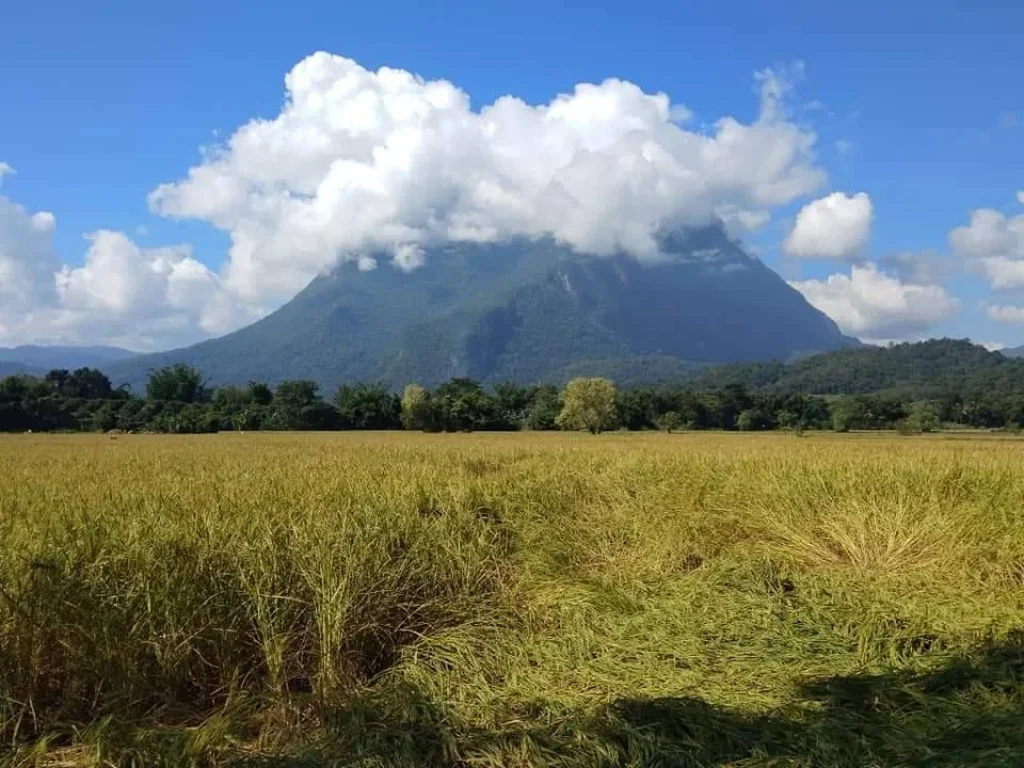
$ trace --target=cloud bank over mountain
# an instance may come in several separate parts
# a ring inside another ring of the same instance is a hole
[[[513,237],[552,237],[582,253],[604,256],[625,252],[644,262],[659,260],[658,233],[720,219],[735,233],[764,225],[774,209],[816,190],[827,180],[814,155],[815,133],[787,118],[786,101],[803,68],[768,69],[754,74],[760,107],[752,123],[725,116],[706,127],[691,127],[691,112],[664,93],[649,93],[620,78],[581,84],[543,104],[530,104],[510,94],[476,110],[465,92],[446,80],[427,80],[401,69],[369,70],[344,57],[317,52],[298,63],[285,77],[285,102],[277,117],[247,121],[220,145],[203,148],[202,161],[179,180],[158,185],[149,196],[150,207],[161,216],[201,220],[229,234],[231,246],[223,265],[213,270],[195,259],[188,244],[144,249],[123,232],[102,230],[85,234],[88,247],[80,264],[65,266],[52,247],[57,218],[47,211],[30,212],[6,196],[0,200],[0,342],[98,340],[143,349],[171,346],[237,328],[287,300],[317,274],[345,260],[356,261],[362,271],[393,266],[397,275],[424,267],[424,247],[446,241],[491,242]],[[4,163],[0,177],[14,171]]]
[[[729,115],[702,122],[680,101],[618,78],[576,85],[546,102],[531,104],[511,94],[477,107],[457,84],[387,67],[373,71],[346,57],[318,52],[297,63],[284,77],[284,100],[278,114],[240,124],[222,143],[202,148],[199,163],[150,190],[148,205],[159,216],[203,222],[227,234],[230,245],[221,264],[208,265],[197,259],[188,243],[144,248],[123,231],[87,231],[82,254],[57,254],[53,243],[60,212],[30,211],[7,192],[14,169],[0,163],[0,267],[0,343],[67,342],[105,343],[145,350],[178,346],[239,328],[280,306],[317,275],[345,261],[398,278],[430,266],[427,254],[440,243],[490,243],[515,238],[551,238],[579,253],[602,258],[624,253],[645,264],[661,261],[660,235],[674,229],[719,221],[737,237],[762,229],[782,212],[779,250],[788,262],[813,271],[790,282],[815,306],[830,314],[845,332],[870,338],[913,338],[925,335],[962,308],[945,286],[954,275],[979,275],[993,293],[987,318],[1010,322],[1010,307],[1024,306],[1024,215],[980,207],[948,234],[948,254],[926,249],[871,255],[871,230],[880,214],[868,192],[828,190],[828,176],[817,155],[818,137],[795,99],[801,63],[755,72],[756,115],[745,121]],[[841,270],[824,276],[820,265],[830,263]]]
[[[179,181],[159,186],[150,196],[151,207],[162,215],[204,220],[230,234],[232,246],[223,277],[231,290],[251,301],[278,300],[294,293],[317,273],[341,260],[355,260],[368,251],[389,251],[403,270],[419,266],[409,247],[447,241],[491,242],[514,237],[550,236],[580,252],[606,256],[625,251],[644,261],[659,259],[658,233],[684,225],[704,224],[719,215],[738,228],[764,222],[771,210],[818,189],[827,177],[814,158],[815,133],[787,120],[785,102],[797,71],[766,70],[755,75],[761,100],[757,119],[747,125],[731,117],[720,118],[707,132],[689,128],[690,112],[663,93],[646,93],[633,83],[617,79],[580,85],[545,104],[532,105],[510,95],[474,110],[466,93],[446,80],[425,80],[407,71],[387,68],[373,72],[342,56],[318,52],[297,64],[285,78],[286,102],[278,117],[246,123]]]

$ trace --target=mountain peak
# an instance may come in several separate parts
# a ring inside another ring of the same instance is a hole
[[[645,263],[626,256],[597,257],[581,255],[547,238],[486,243],[452,243],[424,249],[422,266],[407,271],[379,263],[375,270],[350,261],[315,279],[291,301],[267,317],[232,334],[182,350],[141,357],[109,368],[116,380],[140,385],[149,368],[184,361],[201,369],[215,385],[258,379],[312,378],[327,387],[354,380],[382,381],[396,388],[414,380],[430,386],[453,376],[469,376],[484,381],[561,381],[577,370],[599,371],[621,380],[634,379],[637,369],[676,378],[697,364],[766,359],[787,359],[803,353],[836,349],[849,345],[834,322],[808,304],[800,294],[716,227],[670,233],[663,240],[663,256]]]

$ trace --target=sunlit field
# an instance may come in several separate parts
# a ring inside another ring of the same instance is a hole
[[[1024,440],[1010,438],[735,434],[283,434],[203,436],[6,436],[0,440],[0,759],[15,765],[415,766],[1018,765],[1024,760]]]

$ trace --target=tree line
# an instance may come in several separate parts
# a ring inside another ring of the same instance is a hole
[[[706,391],[719,389],[728,384],[741,384],[753,391],[802,392],[826,395],[894,393],[914,400],[937,399],[953,393],[971,397],[992,394],[1014,397],[1024,391],[1024,360],[1006,357],[965,340],[933,339],[879,347],[866,345],[802,358],[789,363],[774,361],[735,363],[708,368],[688,380],[688,386]]]
[[[412,383],[399,395],[376,383],[343,384],[326,400],[315,381],[286,380],[273,387],[256,380],[245,386],[208,387],[199,371],[181,364],[153,371],[142,395],[114,386],[104,374],[96,369],[54,370],[40,378],[19,374],[0,379],[0,431],[107,431],[177,433],[268,430],[416,430],[434,432],[536,430],[708,430],[899,429],[930,432],[944,424],[1018,429],[1024,426],[1024,389],[1020,393],[965,396],[955,393],[925,401],[913,401],[893,394],[863,394],[833,397],[748,391],[743,385],[731,384],[712,391],[695,391],[684,386],[617,389],[607,378],[576,378],[562,389],[549,385],[498,384],[488,389],[468,378],[455,378],[430,390]]]

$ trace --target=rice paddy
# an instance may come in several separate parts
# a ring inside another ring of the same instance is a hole
[[[738,434],[552,434],[263,433],[198,436],[0,436],[0,761],[13,766],[193,765],[198,766],[772,766],[1021,765],[1024,755],[1024,440],[988,437]]]

